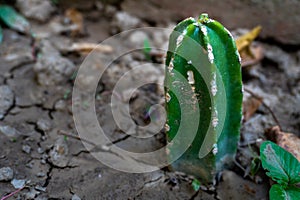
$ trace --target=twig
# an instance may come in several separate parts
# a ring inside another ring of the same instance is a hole
[[[74,139],[82,141],[87,143],[95,147],[97,146],[96,144],[90,141],[79,137],[79,136],[72,134],[66,132],[62,130],[59,130],[58,129],[57,134],[62,135],[73,138]]]
[[[5,200],[11,197],[19,192],[23,189],[25,188],[25,186],[21,188],[20,188],[17,190],[1,198],[1,200]]]
[[[250,90],[246,88],[244,88],[244,92],[245,91],[248,93],[252,96],[260,101],[261,101],[262,105],[269,111],[273,118],[276,124],[279,126],[280,130],[282,130],[279,121],[274,113],[270,107],[263,101],[261,97],[260,97]]]
[[[235,165],[239,168],[240,168],[245,174],[246,170],[235,158],[233,161]]]

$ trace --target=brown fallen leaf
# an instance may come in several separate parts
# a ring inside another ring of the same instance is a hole
[[[255,39],[259,34],[262,28],[261,26],[258,26],[256,27],[249,32],[241,36],[235,40],[237,48],[239,51],[243,51],[248,49],[250,45]]]
[[[263,47],[260,45],[256,43],[252,43],[250,47],[251,55],[252,53],[253,57],[246,52],[242,51],[240,54],[242,60],[241,64],[243,68],[244,67],[252,66],[258,63],[263,59],[264,55]]]
[[[77,36],[84,35],[84,30],[83,15],[78,11],[74,8],[70,8],[65,11],[65,17],[70,20],[70,21],[72,25],[72,29],[71,36],[73,37]]]
[[[262,28],[261,26],[257,26],[249,32],[241,36],[235,40],[237,48],[241,56],[242,60],[242,66],[244,67],[253,65],[259,62],[263,57],[263,48],[259,44],[252,42],[256,39],[260,32]]]
[[[255,113],[262,103],[262,98],[260,98],[251,96],[249,97],[244,101],[243,102],[243,118],[244,116],[243,120],[244,122],[249,120],[252,116]]]
[[[280,146],[295,156],[298,160],[300,163],[300,138],[294,134],[292,133],[288,133],[282,132],[278,126],[275,126],[271,128],[266,130],[265,133],[266,137],[270,140],[277,143]]]

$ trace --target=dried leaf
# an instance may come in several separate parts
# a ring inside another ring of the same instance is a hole
[[[296,135],[292,133],[288,133],[282,132],[278,126],[275,126],[271,128],[267,130],[266,130],[265,134],[267,137],[269,139],[275,142],[280,146],[295,156],[300,163],[300,138],[296,136]]]
[[[249,32],[243,35],[235,40],[237,47],[242,59],[242,65],[243,67],[255,64],[259,62],[263,57],[263,51],[262,47],[257,44],[252,43],[259,34],[262,28],[261,26],[257,26]]]
[[[3,22],[9,27],[20,32],[25,33],[29,33],[30,29],[30,25],[28,21],[25,18],[15,11],[15,9],[7,5],[0,5],[0,17]]]
[[[71,47],[67,50],[70,52],[77,52],[85,55],[89,53],[93,50],[98,51],[104,53],[109,53],[113,52],[113,48],[112,47],[108,45],[104,45],[92,43],[73,43]]]
[[[243,100],[243,113],[244,121],[248,121],[257,110],[260,106],[262,103],[262,98],[260,99],[256,98],[251,96],[252,97],[247,98],[244,102]]]
[[[245,67],[252,66],[258,63],[262,60],[264,56],[264,52],[262,46],[256,43],[252,43],[250,47],[250,51],[251,53],[250,55],[247,51],[243,51],[240,53],[241,59],[242,57],[242,63],[241,61],[242,67]]]
[[[256,27],[249,32],[241,36],[235,40],[237,47],[238,51],[242,51],[248,48],[254,39],[258,36],[262,28],[261,26],[258,26]]]
[[[70,20],[70,21],[73,26],[71,34],[72,38],[73,37],[81,35],[85,34],[84,33],[83,16],[80,11],[78,11],[74,8],[70,8],[65,11],[65,17]]]

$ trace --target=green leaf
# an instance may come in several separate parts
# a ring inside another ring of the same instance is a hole
[[[270,198],[272,200],[295,200],[299,199],[300,195],[300,188],[298,188],[294,186],[290,186],[285,189],[280,185],[278,184],[276,184],[272,186],[269,192]]]
[[[274,184],[271,188],[269,192],[269,195],[270,199],[275,200],[285,200],[285,191],[282,187],[282,186],[278,184]]]
[[[150,51],[151,53],[151,47],[150,43],[148,39],[146,39],[144,40],[144,44],[143,51],[145,56],[147,60],[151,60]]]
[[[293,186],[289,186],[289,187],[285,189],[286,193],[286,199],[293,200],[299,199],[300,197],[300,188]]]
[[[260,168],[261,164],[260,158],[258,157],[254,157],[251,162],[251,167],[250,172],[251,176],[252,176],[256,175]]]
[[[300,182],[300,164],[299,162],[293,155],[274,143],[269,141],[266,141],[261,145],[260,150],[260,154],[263,168],[269,172],[265,173],[275,181],[284,186],[286,186],[289,184],[295,184]]]
[[[0,19],[9,27],[23,33],[29,33],[30,28],[30,24],[29,23],[25,18],[15,11],[15,9],[10,6],[6,5],[0,5]]]
[[[198,191],[200,188],[201,183],[200,182],[198,179],[194,179],[192,183],[192,186],[195,191]]]

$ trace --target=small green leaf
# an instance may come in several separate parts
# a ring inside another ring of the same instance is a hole
[[[259,157],[254,157],[251,162],[251,167],[250,172],[251,176],[255,176],[259,170],[261,165],[261,162]]]
[[[200,188],[201,183],[200,182],[198,179],[194,179],[192,183],[192,186],[195,191],[198,191]]]
[[[299,162],[293,155],[274,143],[269,141],[265,141],[261,146],[260,149],[260,154],[263,168],[269,172],[265,173],[274,180],[280,184],[285,187],[289,184],[295,184],[300,182],[300,164]]]
[[[147,60],[151,60],[150,51],[151,53],[151,48],[150,43],[148,39],[146,39],[144,40],[143,51],[145,56]]]
[[[280,185],[278,184],[276,184],[272,186],[269,192],[270,199],[273,200],[295,200],[299,199],[300,195],[300,188],[298,188],[294,186],[290,186],[285,189]]]
[[[277,184],[274,184],[271,188],[269,192],[269,195],[270,199],[275,200],[285,200],[285,192],[281,185]]]
[[[10,6],[6,5],[0,5],[0,19],[9,27],[23,33],[29,33],[30,28],[30,24],[29,23],[25,18],[15,11],[15,9]]]
[[[71,92],[71,90],[67,89],[64,93],[63,97],[64,99],[68,99],[69,96]]]

